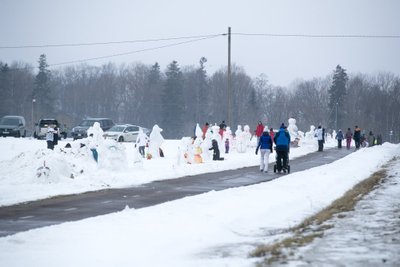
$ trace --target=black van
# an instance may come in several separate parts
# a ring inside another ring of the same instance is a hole
[[[88,118],[83,120],[80,124],[72,129],[72,133],[73,140],[74,140],[87,137],[87,131],[95,122],[99,122],[100,126],[103,131],[105,131],[109,129],[116,124],[111,120],[113,119],[105,118]]]
[[[8,115],[10,116],[5,116],[1,118],[0,123],[0,136],[6,136],[25,137],[26,135],[26,125],[25,120],[23,116],[16,116]]]

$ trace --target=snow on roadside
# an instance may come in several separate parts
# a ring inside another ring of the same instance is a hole
[[[27,138],[0,138],[0,145],[7,153],[0,155],[0,206],[10,205],[23,202],[41,199],[60,195],[73,194],[110,188],[119,188],[139,185],[157,180],[169,179],[204,173],[215,172],[259,165],[259,156],[255,156],[255,148],[251,147],[247,149],[246,153],[237,153],[234,149],[228,154],[223,154],[226,160],[222,161],[216,161],[208,160],[201,164],[187,164],[182,162],[178,163],[178,148],[181,144],[181,140],[166,140],[162,146],[165,157],[142,161],[142,163],[135,163],[134,143],[118,143],[110,140],[104,141],[104,145],[99,150],[99,164],[95,163],[90,150],[86,147],[80,148],[80,141],[60,141],[54,151],[46,149],[46,141]],[[300,147],[291,149],[290,159],[316,151],[316,141],[312,141],[302,143]],[[327,147],[335,146],[334,139],[327,142]],[[275,154],[270,154],[270,162],[275,161]],[[72,143],[72,148],[64,148],[67,142]]]
[[[257,243],[271,241],[265,231],[285,229],[298,223],[308,216],[325,207],[360,181],[366,178],[395,156],[400,156],[400,146],[386,143],[384,145],[360,150],[332,163],[300,172],[293,173],[272,181],[255,185],[207,193],[136,210],[132,208],[111,214],[20,233],[0,239],[0,266],[177,266],[249,266],[258,260],[247,258],[248,253]]]

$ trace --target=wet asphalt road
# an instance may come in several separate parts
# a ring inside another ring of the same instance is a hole
[[[97,216],[119,211],[127,206],[138,209],[174,200],[215,190],[216,191],[234,187],[245,186],[269,181],[284,175],[272,173],[273,163],[269,165],[270,174],[259,173],[259,166],[241,168],[241,169],[212,173],[154,182],[135,187],[122,189],[112,189],[59,197],[0,208],[0,237],[13,234],[31,229]],[[316,152],[290,161],[291,173],[330,163],[347,155],[353,151],[344,149],[330,149],[323,152]]]

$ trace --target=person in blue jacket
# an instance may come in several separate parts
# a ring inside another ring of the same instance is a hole
[[[256,156],[258,153],[259,148],[260,150],[260,171],[263,172],[268,173],[269,156],[272,151],[272,144],[273,142],[270,136],[268,131],[269,131],[267,127],[265,127],[262,134],[259,139],[258,145],[255,152]]]
[[[288,157],[290,141],[290,136],[283,122],[279,130],[276,134],[274,138],[274,141],[276,145],[277,159],[277,168],[278,172],[282,172],[280,171],[286,172],[288,168]]]

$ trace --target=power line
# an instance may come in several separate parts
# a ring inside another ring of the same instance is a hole
[[[105,45],[111,45],[129,43],[138,43],[155,42],[175,40],[190,39],[186,41],[175,43],[154,47],[120,53],[115,54],[83,59],[57,63],[48,65],[50,67],[63,65],[80,63],[97,60],[128,55],[143,52],[156,50],[191,43],[228,35],[226,32],[221,34],[200,35],[165,38],[144,39],[106,42],[82,43],[56,44],[32,45],[10,46],[0,46],[0,49],[24,49],[28,48],[73,47]],[[400,35],[358,35],[354,34],[350,35],[315,34],[286,34],[264,33],[250,33],[237,32],[230,35],[245,36],[268,37],[286,37],[293,38],[291,37],[302,38],[364,38],[387,39],[400,39]]]
[[[341,34],[343,35],[323,34],[285,34],[263,33],[232,33],[232,35],[252,36],[271,37],[290,37],[311,38],[363,38],[384,39],[400,39],[400,35],[359,35],[353,34],[347,35]]]
[[[213,37],[224,35],[225,34],[211,34],[207,35],[188,36],[180,37],[163,38],[151,39],[143,39],[133,40],[115,41],[103,42],[75,43],[53,44],[31,45],[9,46],[0,46],[0,49],[16,49],[37,48],[49,48],[68,47],[73,47],[90,46],[107,45],[124,44],[141,43],[152,42],[169,41],[173,40],[192,39],[204,38]]]
[[[199,38],[194,40],[190,40],[182,42],[175,43],[161,46],[143,49],[132,51],[121,53],[110,55],[97,57],[89,58],[78,60],[66,62],[51,64],[50,63],[49,67],[69,64],[74,64],[79,63],[96,60],[109,58],[128,55],[132,54],[137,53],[148,51],[156,50],[164,48],[176,46],[184,44],[196,42],[214,38],[222,36],[221,34],[217,35],[211,35],[207,37]]]
[[[222,36],[224,35],[222,34],[218,34],[220,35],[210,35],[206,37],[199,38],[194,40],[190,40],[182,42],[174,43],[166,45],[149,48],[131,51],[115,54],[109,55],[90,58],[83,59],[57,63],[53,64],[49,64],[48,67],[60,66],[63,65],[80,63],[97,60],[115,57],[129,55],[131,54],[143,52],[156,50],[170,47],[177,46],[190,43],[197,42]],[[27,69],[25,68],[19,68],[15,69],[12,70],[18,70]],[[36,67],[31,67],[32,70]]]
[[[70,43],[53,44],[31,45],[9,46],[0,46],[0,49],[16,49],[39,48],[47,48],[70,47],[95,46],[104,45],[127,44],[138,43],[155,42],[175,40],[188,39],[194,39],[211,37],[224,35],[226,37],[227,33],[221,34],[212,34],[204,35],[184,36],[180,37],[160,38],[146,39],[130,40],[99,42]],[[351,35],[339,34],[336,35],[332,34],[288,34],[266,33],[246,33],[238,32],[236,33],[230,33],[233,35],[269,37],[290,37],[313,38],[364,38],[387,39],[400,39],[400,35],[367,35],[349,34]]]

